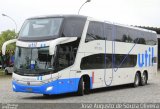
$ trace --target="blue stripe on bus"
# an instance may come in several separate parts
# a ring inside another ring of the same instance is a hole
[[[60,79],[52,82],[37,86],[32,86],[19,84],[15,81],[12,81],[13,89],[13,91],[18,92],[34,93],[45,94],[59,94],[63,93],[74,92],[78,91],[78,86],[80,78],[72,78],[70,79]],[[48,91],[46,90],[48,86],[49,87],[52,86],[53,86],[53,89]]]

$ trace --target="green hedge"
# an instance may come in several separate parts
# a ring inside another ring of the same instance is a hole
[[[0,76],[5,74],[4,71],[5,70],[0,69]]]

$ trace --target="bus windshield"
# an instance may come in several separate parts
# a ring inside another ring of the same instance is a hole
[[[54,56],[49,55],[49,47],[41,48],[28,48],[16,47],[15,60],[15,66],[14,64],[15,73],[20,73],[24,75],[26,74],[27,75],[32,74],[32,75],[36,73],[37,74],[41,74],[49,72],[54,70],[53,62],[54,60]]]
[[[19,34],[20,37],[37,37],[52,36],[58,36],[62,22],[63,18],[43,18],[39,19],[32,19],[26,20],[22,27],[22,28]]]

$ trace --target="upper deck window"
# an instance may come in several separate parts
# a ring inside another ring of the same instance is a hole
[[[52,36],[52,37],[54,36],[56,38],[58,36],[60,29],[63,19],[64,18],[43,18],[41,19],[32,19],[26,20],[20,32],[19,36],[22,37],[43,37]]]
[[[68,17],[70,18],[65,18],[65,19],[62,32],[62,37],[81,37],[82,35],[82,31],[83,33],[84,26],[86,22],[86,18],[82,18]]]

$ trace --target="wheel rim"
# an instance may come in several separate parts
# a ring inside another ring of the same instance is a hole
[[[135,85],[138,86],[139,84],[139,76],[137,74],[135,80]]]
[[[85,82],[83,80],[82,87],[83,92],[85,89]]]
[[[145,85],[146,83],[146,78],[147,80],[146,75],[147,74],[143,74],[142,81]]]

